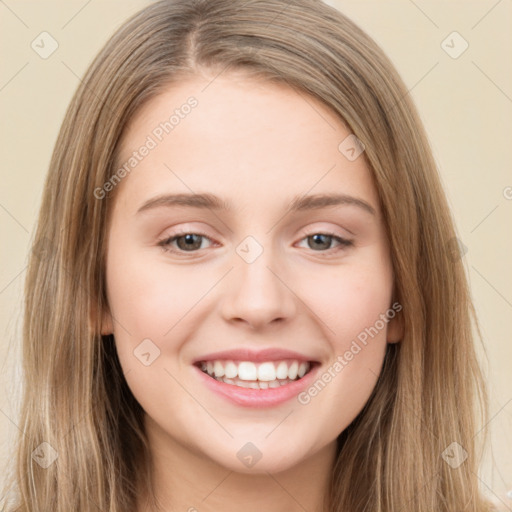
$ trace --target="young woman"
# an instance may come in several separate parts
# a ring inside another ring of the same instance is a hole
[[[25,511],[246,511],[419,512],[484,512],[492,508],[479,493],[477,431],[486,411],[484,383],[475,356],[471,327],[475,320],[464,270],[454,244],[456,233],[425,133],[403,81],[374,41],[338,11],[318,1],[163,0],[150,5],[127,22],[104,47],[87,72],[67,112],[49,170],[27,278],[24,335],[25,385],[12,510]]]

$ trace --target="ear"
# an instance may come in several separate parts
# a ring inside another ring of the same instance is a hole
[[[100,331],[102,336],[113,334],[113,325],[112,316],[109,310],[104,310],[102,313],[101,325],[101,329]]]
[[[98,311],[95,304],[93,305],[91,314],[90,323],[91,330],[97,332],[99,322],[100,334],[103,336],[113,334],[113,325],[112,316],[110,312],[108,307],[105,305],[101,314],[101,318],[99,318]]]
[[[396,343],[402,340],[404,335],[403,317],[400,312],[397,312],[393,318],[389,320],[387,327],[387,343]]]

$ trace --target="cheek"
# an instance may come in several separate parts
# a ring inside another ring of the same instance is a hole
[[[307,304],[320,320],[325,329],[326,334],[337,353],[345,351],[352,340],[358,337],[364,340],[364,333],[370,330],[375,335],[371,338],[385,339],[387,323],[381,320],[391,306],[392,290],[392,274],[389,266],[384,264],[386,260],[381,260],[383,264],[362,264],[341,266],[325,273],[317,273],[303,282]],[[376,334],[372,327],[376,327],[379,332]]]
[[[193,315],[187,315],[205,292],[211,285],[200,282],[196,273],[187,272],[181,267],[173,269],[166,265],[148,264],[149,258],[140,252],[131,251],[112,251],[107,268],[107,286],[109,303],[114,322],[114,337],[119,360],[129,386],[141,405],[152,404],[162,408],[165,402],[161,394],[162,387],[172,387],[173,381],[165,370],[173,371],[169,361],[178,357],[181,344],[186,337],[184,330],[194,331],[189,322]]]
[[[332,357],[314,383],[298,401],[304,405],[309,404],[321,415],[331,418],[334,432],[340,432],[350,424],[367,402],[374,388],[381,370],[387,345],[386,338],[387,323],[386,314],[391,306],[392,282],[392,272],[385,259],[375,259],[371,263],[340,267],[319,279],[314,280],[316,284],[308,296],[309,306],[320,315],[323,322],[325,335],[331,344]]]
[[[109,302],[116,321],[115,329],[121,336],[128,331],[135,337],[146,337],[157,340],[162,339],[187,313],[201,298],[211,285],[200,278],[200,272],[190,272],[183,266],[172,269],[166,265],[148,264],[149,258],[138,257],[124,258],[122,265],[112,265],[107,280],[109,292]]]

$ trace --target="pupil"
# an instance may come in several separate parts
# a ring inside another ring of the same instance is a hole
[[[198,240],[200,236],[192,234],[187,234],[182,236],[178,239],[178,245],[184,245],[184,247],[179,247],[182,248],[188,249],[193,248],[199,248],[201,244],[199,240],[199,244],[198,244],[197,240],[194,244],[194,237],[198,236]],[[180,240],[184,240],[182,239],[186,240],[184,244],[180,244]]]
[[[330,235],[317,234],[312,236],[313,240],[314,238],[315,244],[318,240],[318,237],[327,237],[327,239],[330,239]],[[329,246],[329,242],[325,242],[322,244],[320,239],[320,244],[322,247],[323,248],[328,248]],[[317,246],[318,248],[318,245]]]

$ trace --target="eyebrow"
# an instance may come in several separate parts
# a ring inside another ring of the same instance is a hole
[[[231,204],[215,195],[208,193],[191,194],[185,193],[179,194],[166,194],[157,196],[148,200],[137,210],[137,214],[156,208],[163,207],[182,206],[194,208],[209,209],[219,211],[226,211],[231,209]],[[376,214],[375,208],[365,201],[359,198],[344,194],[314,194],[316,195],[300,196],[294,197],[290,203],[288,209],[293,212],[316,210],[339,205],[349,205],[358,207],[372,215]]]

